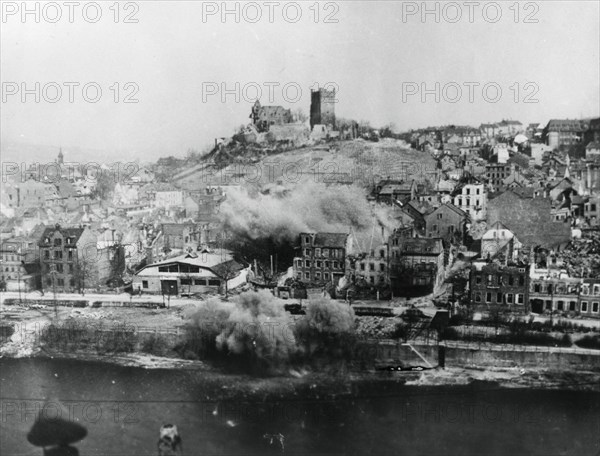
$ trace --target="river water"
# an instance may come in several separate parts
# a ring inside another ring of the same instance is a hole
[[[317,399],[301,394],[289,394],[282,398],[270,400],[250,396],[241,401],[222,401],[214,392],[214,384],[209,391],[202,373],[197,371],[145,369],[70,360],[36,359],[0,359],[1,434],[0,455],[42,455],[42,450],[27,443],[26,435],[39,412],[50,418],[58,415],[85,425],[89,435],[77,445],[82,456],[155,455],[159,427],[165,423],[176,423],[182,436],[185,455],[298,454],[329,455],[526,455],[597,455],[600,449],[600,393],[568,392],[495,388],[487,386],[420,387],[398,385],[388,388],[363,388],[360,395]],[[277,434],[283,435],[283,446],[279,440]]]

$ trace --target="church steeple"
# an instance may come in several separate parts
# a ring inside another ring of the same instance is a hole
[[[59,150],[57,162],[60,165],[62,165],[64,161],[64,156],[62,152],[62,148],[59,149]]]

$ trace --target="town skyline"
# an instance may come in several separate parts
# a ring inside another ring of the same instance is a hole
[[[552,118],[589,118],[598,116],[598,70],[577,71],[578,60],[598,61],[597,2],[556,2],[538,5],[538,11],[521,10],[516,24],[516,12],[505,7],[500,20],[491,24],[489,16],[474,15],[473,23],[468,22],[465,10],[459,23],[448,22],[450,11],[441,10],[439,17],[411,14],[399,4],[382,4],[373,9],[361,4],[341,4],[333,17],[338,23],[325,23],[325,10],[315,24],[308,15],[315,14],[306,7],[302,29],[282,18],[252,23],[226,16],[224,24],[219,14],[208,15],[199,7],[184,8],[178,3],[168,5],[140,4],[135,23],[113,23],[108,19],[91,24],[81,20],[52,22],[22,22],[9,15],[2,27],[1,80],[31,90],[38,81],[41,89],[47,84],[58,84],[64,91],[58,103],[34,102],[32,94],[23,104],[19,93],[9,95],[14,87],[3,86],[3,111],[0,116],[2,151],[11,160],[7,145],[21,145],[70,148],[103,152],[112,161],[124,153],[134,158],[154,160],[164,155],[184,156],[188,149],[203,150],[217,137],[230,136],[238,125],[249,123],[248,112],[256,86],[263,88],[261,103],[308,111],[311,88],[332,83],[338,87],[337,116],[367,122],[376,128],[393,123],[400,131],[447,124],[471,125],[508,119],[543,123]],[[82,100],[80,88],[91,81],[103,90],[98,104]],[[577,20],[579,32],[566,40],[560,31]],[[78,83],[73,103],[68,102],[66,82]],[[477,39],[485,51],[473,54],[467,45]],[[269,81],[279,81],[270,101],[268,93]],[[43,79],[35,67],[41,57],[45,70]],[[286,102],[296,98],[293,89],[299,87],[302,92],[297,102]],[[217,84],[218,93],[207,92],[207,84]],[[492,83],[487,101],[481,88]],[[293,86],[287,97],[281,90],[286,83]],[[497,101],[492,101],[497,87],[503,92]],[[236,91],[222,98],[221,88]],[[427,95],[423,104],[422,91],[436,91]],[[124,103],[128,95],[138,103]],[[70,39],[76,31],[78,43]],[[538,23],[524,22],[527,16]],[[153,52],[144,52],[151,43]],[[113,102],[118,90],[119,103]],[[449,64],[436,65],[441,59]],[[129,46],[119,46],[126,39]]]

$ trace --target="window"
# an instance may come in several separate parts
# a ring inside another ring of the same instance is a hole
[[[49,258],[50,260],[50,252],[49,250],[45,250],[44,253],[44,258],[48,260]]]
[[[311,262],[308,260],[306,260],[305,263],[305,265],[307,268],[311,266]]]
[[[145,289],[149,288],[148,287],[148,282],[147,280],[143,280],[142,283],[142,287]]]
[[[375,265],[374,263],[370,263],[369,266],[370,271],[375,271]]]
[[[63,264],[57,264],[56,267],[57,272],[62,274],[63,272]]]
[[[599,303],[597,302],[592,302],[592,312],[594,313],[598,313],[599,309]]]
[[[380,253],[380,257],[383,258],[385,257],[385,252],[382,248],[379,253]]]
[[[365,265],[366,264],[362,263],[360,265],[360,270],[363,271],[365,270]]]
[[[315,275],[316,279],[319,280],[321,279],[321,274],[320,272],[316,272]]]
[[[443,214],[439,213],[438,215],[437,213],[437,219],[442,219]]]
[[[316,261],[316,266],[317,268],[321,268],[322,262],[320,261]]]
[[[516,294],[517,304],[524,304],[524,294]]]
[[[521,275],[520,277],[519,275],[519,285],[522,286],[525,284],[525,277]]]
[[[589,285],[586,284],[582,286],[582,292],[581,290],[582,295],[589,295]]]
[[[316,248],[315,251],[315,256],[321,256],[321,250],[320,248]]]
[[[324,262],[324,267],[327,268],[329,268],[329,262],[327,261]]]
[[[569,311],[575,311],[576,309],[576,302],[574,301],[570,301],[569,304]]]
[[[324,257],[328,257],[329,255],[329,249],[324,249],[323,248],[322,253]]]
[[[305,278],[306,280],[310,280],[310,273],[308,272],[305,273]]]
[[[489,292],[487,293],[486,294],[486,302],[489,302],[487,303],[491,302],[491,293]]]
[[[487,282],[488,285],[492,285],[493,283],[493,275],[489,274],[491,275],[488,275]]]
[[[481,302],[481,295],[480,293],[476,293],[475,296],[475,301],[477,302]]]
[[[482,280],[481,281],[481,276],[479,275],[478,274],[475,278],[476,285],[477,284],[481,284]]]
[[[329,273],[327,272],[324,273],[324,278],[325,280],[329,280]]]
[[[181,278],[180,281],[181,285],[192,285],[192,279],[186,278]]]
[[[69,249],[68,252],[68,260],[73,260],[73,250]]]
[[[305,256],[310,256],[311,250],[309,249],[305,249]]]
[[[54,246],[61,246],[62,244],[62,239],[60,238],[55,238],[54,241]]]
[[[194,278],[194,285],[206,286],[206,280],[204,279],[200,279],[196,278],[195,280]]]
[[[384,272],[385,270],[385,264],[380,264],[380,272]]]
[[[220,286],[221,282],[219,279],[208,279],[208,286]]]
[[[550,300],[546,300],[545,302],[545,306],[546,310],[552,310],[552,301]]]
[[[534,284],[534,292],[539,293],[540,291],[540,284],[536,284],[538,283]]]
[[[57,281],[57,285],[62,287],[63,285],[64,287],[64,279],[62,278],[58,278]]]
[[[310,244],[310,236],[305,236],[305,242],[306,244]]]
[[[593,287],[593,293],[595,296],[600,295],[600,285],[596,284],[594,284]]]
[[[63,258],[62,251],[55,251],[54,254],[55,259],[61,259]]]
[[[514,285],[514,277],[511,275],[509,275],[508,278],[508,285]]]
[[[498,303],[502,303],[503,301],[502,297],[502,293],[497,293],[496,296],[496,302]]]
[[[513,295],[512,293],[508,293],[507,296],[507,302],[508,304],[512,304],[513,302]]]
[[[557,303],[557,310],[561,311],[564,310],[564,301],[560,300]]]

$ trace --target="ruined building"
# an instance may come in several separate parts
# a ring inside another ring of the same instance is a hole
[[[258,100],[255,101],[251,112],[250,117],[259,132],[265,132],[269,131],[271,125],[280,125],[287,124],[292,122],[292,116],[291,111],[280,106],[262,106]]]
[[[311,91],[310,122],[311,131],[315,125],[330,125],[333,130],[336,126],[335,111],[336,95],[335,90],[329,90],[323,88]]]

